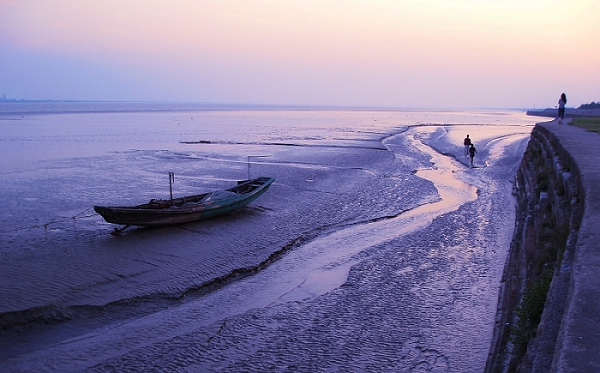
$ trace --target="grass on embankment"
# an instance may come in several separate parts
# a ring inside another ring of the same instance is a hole
[[[570,124],[584,129],[590,132],[600,133],[600,118],[574,118],[571,122]]]

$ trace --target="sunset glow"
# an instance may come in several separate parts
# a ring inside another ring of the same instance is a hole
[[[567,91],[571,105],[600,99],[600,2],[593,0],[540,1],[489,0],[423,1],[417,5],[410,1],[245,1],[237,0],[215,1],[138,1],[0,0],[0,94],[20,99],[140,100],[332,105],[359,105],[409,107],[513,107],[554,106],[559,94]]]

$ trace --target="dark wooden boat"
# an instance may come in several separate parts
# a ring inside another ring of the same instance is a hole
[[[94,206],[94,210],[99,214],[109,223],[131,226],[162,226],[186,223],[231,213],[249,204],[268,190],[274,179],[269,177],[260,177],[251,180],[239,181],[237,185],[228,189],[167,200],[159,199],[154,199],[147,203],[136,206]]]

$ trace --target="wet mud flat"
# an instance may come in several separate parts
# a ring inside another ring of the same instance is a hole
[[[310,148],[278,153],[253,168],[277,177],[270,191],[247,208],[231,216],[201,223],[158,229],[136,229],[121,237],[113,237],[83,224],[84,240],[67,237],[62,259],[95,269],[88,274],[105,280],[84,282],[74,270],[73,280],[57,282],[57,287],[72,283],[85,284],[79,289],[58,289],[54,298],[55,316],[37,315],[26,323],[19,323],[19,312],[2,314],[18,319],[0,335],[5,352],[0,367],[4,371],[144,371],[156,369],[178,371],[424,371],[483,371],[492,332],[498,283],[512,231],[514,213],[510,197],[512,173],[518,163],[526,136],[521,128],[517,130],[519,139],[494,135],[480,148],[481,168],[471,170],[455,153],[456,147],[443,128],[415,128],[359,148]],[[436,205],[447,188],[469,195],[452,206]],[[433,182],[415,174],[417,170],[440,172]],[[502,154],[495,154],[494,147],[505,139]],[[435,184],[447,178],[466,184]],[[53,234],[66,231],[68,226],[55,225]],[[87,223],[97,227],[98,222],[90,217]],[[418,150],[416,142],[432,148]],[[38,294],[42,305],[47,294]],[[41,282],[45,271],[38,269]]]

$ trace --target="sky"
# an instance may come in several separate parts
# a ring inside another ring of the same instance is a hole
[[[555,107],[560,94],[566,92],[569,107],[600,100],[600,0],[237,0],[0,0],[0,97],[31,100],[170,101],[279,105],[360,106],[439,109]]]

